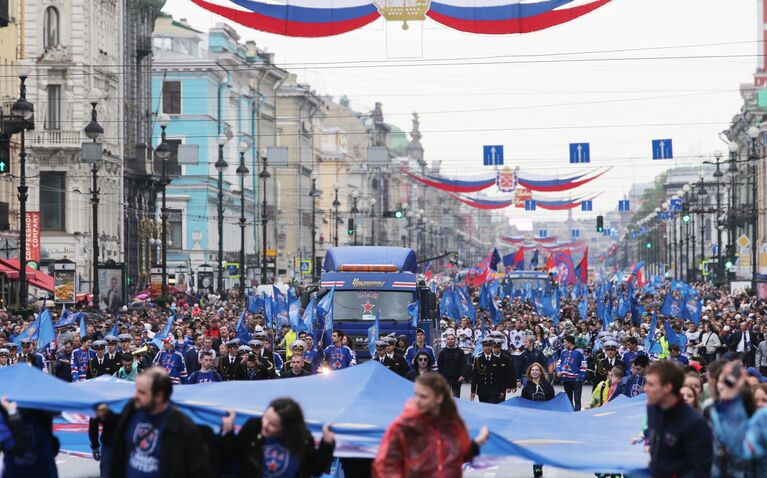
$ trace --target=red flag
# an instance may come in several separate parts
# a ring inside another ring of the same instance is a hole
[[[556,265],[554,259],[553,254],[549,254],[545,265],[545,269],[547,272],[550,271],[555,268]]]
[[[585,251],[579,264],[576,270],[576,275],[578,279],[582,284],[586,284],[588,281],[588,247],[586,247]]]

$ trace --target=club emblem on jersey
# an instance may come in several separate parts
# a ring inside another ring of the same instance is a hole
[[[288,464],[288,452],[284,447],[278,446],[272,446],[266,448],[264,452],[264,458],[265,476],[269,476],[280,475],[286,471]]]
[[[150,424],[146,423],[139,423],[134,431],[133,440],[139,450],[147,454],[153,453],[157,444],[159,436],[157,429]]]

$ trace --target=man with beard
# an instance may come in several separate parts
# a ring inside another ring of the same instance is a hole
[[[118,419],[114,434],[109,476],[119,478],[134,476],[141,476],[145,478],[177,477],[182,478],[204,478],[213,477],[208,465],[208,450],[197,428],[192,421],[170,403],[173,386],[173,382],[166,372],[160,368],[155,367],[137,377],[133,399],[127,403]]]

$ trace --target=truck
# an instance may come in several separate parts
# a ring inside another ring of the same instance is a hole
[[[412,249],[401,247],[369,246],[330,247],[325,256],[320,281],[319,297],[323,296],[334,289],[333,304],[333,319],[334,329],[340,329],[348,337],[349,343],[359,358],[369,358],[367,330],[373,325],[377,312],[379,316],[379,329],[381,334],[406,335],[409,344],[414,341],[416,328],[423,328],[427,336],[427,343],[431,343],[431,337],[436,336],[436,296],[429,288],[418,284],[416,254]],[[408,305],[420,299],[418,327],[413,327],[408,311]],[[329,342],[326,337],[324,345]]]

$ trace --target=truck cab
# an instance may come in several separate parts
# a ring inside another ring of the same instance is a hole
[[[367,334],[378,312],[380,334],[406,335],[410,344],[416,335],[407,309],[410,304],[421,298],[419,326],[427,330],[427,338],[434,335],[432,310],[436,307],[436,299],[427,287],[419,287],[416,274],[417,265],[415,252],[409,248],[368,246],[331,247],[326,254],[320,281],[320,296],[324,295],[334,288],[333,305],[333,328],[342,330],[348,337],[349,343],[359,358],[369,357]]]

